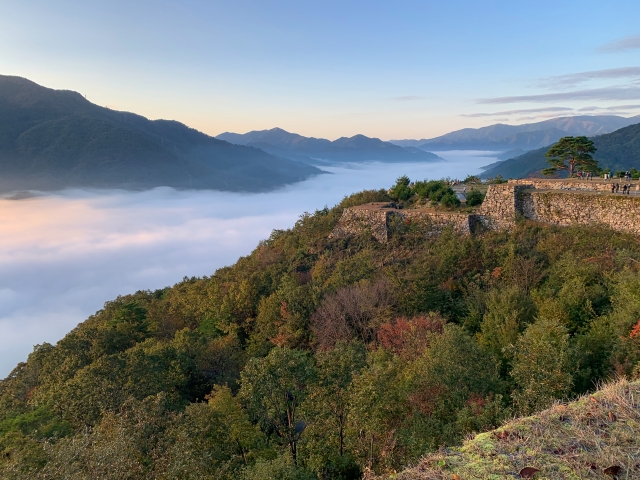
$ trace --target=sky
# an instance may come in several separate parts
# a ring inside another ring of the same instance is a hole
[[[448,161],[436,163],[386,164],[375,163],[327,168],[333,172],[270,193],[247,194],[212,191],[177,191],[166,187],[140,192],[69,190],[22,200],[0,199],[2,230],[0,237],[0,380],[8,375],[19,362],[26,360],[34,345],[46,342],[54,344],[78,324],[101,308],[106,301],[140,290],[153,290],[173,285],[185,277],[212,275],[218,268],[235,263],[238,257],[248,254],[275,229],[291,228],[302,213],[337,204],[345,195],[364,189],[389,187],[401,173],[413,179],[459,177],[478,172],[480,167],[496,160],[486,156],[473,156],[473,152],[445,152],[441,155]]]
[[[542,120],[550,117],[581,114],[640,115],[640,1],[542,0],[503,1],[454,0],[336,1],[263,0],[103,1],[81,0],[0,0],[0,74],[23,76],[49,88],[77,90],[93,102],[114,109],[132,111],[148,117],[174,119],[214,136],[225,131],[243,132],[278,127],[304,135],[334,139],[359,133],[384,139],[428,138],[466,127],[478,127],[499,122],[517,124]]]

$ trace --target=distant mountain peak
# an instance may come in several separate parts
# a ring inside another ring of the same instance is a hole
[[[408,161],[412,162],[421,161],[438,161],[443,160],[436,155],[425,151],[408,150],[377,138],[372,138],[362,134],[357,134],[350,137],[341,137],[333,141],[321,138],[307,137],[289,132],[277,127],[267,130],[253,131],[242,134],[227,132],[220,134],[215,138],[242,145],[250,145],[260,148],[273,154],[303,161],[301,156],[305,158],[308,163],[326,164],[326,162],[381,161],[393,162]]]
[[[520,148],[527,150],[539,148],[553,143],[563,136],[570,135],[584,135],[589,136],[610,133],[621,128],[637,123],[640,116],[628,118],[614,115],[581,115],[558,117],[538,122],[515,125],[498,123],[478,128],[464,128],[433,138],[420,141],[414,140],[394,140],[390,143],[402,146],[411,146],[430,151],[455,150],[508,150]]]

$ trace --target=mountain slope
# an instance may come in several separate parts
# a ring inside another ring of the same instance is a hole
[[[302,216],[290,230],[276,230],[250,254],[204,278],[186,277],[176,286],[120,296],[73,329],[55,345],[41,344],[0,383],[0,476],[3,480],[81,478],[145,480],[183,478],[248,479],[359,479],[367,468],[380,475],[416,464],[423,455],[461,444],[468,433],[494,430],[516,411],[540,411],[557,399],[582,395],[607,378],[640,371],[640,265],[629,260],[640,257],[640,242],[633,236],[594,226],[556,227],[523,220],[507,231],[487,231],[473,237],[446,230],[437,236],[419,222],[394,224],[388,243],[378,243],[367,228],[350,238],[329,238],[346,208],[376,201],[391,202],[384,190],[355,193],[336,206]],[[548,442],[540,458],[552,465],[555,448],[601,467],[606,465],[589,443],[567,442],[564,435],[575,434],[604,451],[608,436],[637,449],[638,420],[627,413],[626,396],[595,397],[601,399],[588,418],[568,408],[566,422],[551,418],[558,443]],[[534,427],[524,421],[513,428],[521,445],[535,446]],[[516,441],[509,442],[510,453],[523,463],[530,448],[516,450]],[[586,424],[601,433],[594,439],[595,430],[566,430]],[[607,418],[610,403],[619,423]],[[499,469],[509,459],[496,455]]]
[[[240,134],[227,132],[219,135],[215,138],[242,145],[254,146],[290,159],[299,160],[320,165],[338,162],[382,161],[386,162],[441,161],[440,157],[432,153],[416,149],[407,149],[379,139],[358,135],[351,137],[342,137],[334,141],[319,138],[305,137],[298,134],[291,133],[279,128],[257,131]]]
[[[493,150],[503,150],[520,148],[527,150],[535,149],[554,143],[560,138],[567,135],[583,135],[590,136],[609,133],[640,121],[640,116],[631,118],[616,116],[602,116],[581,116],[556,118],[529,124],[516,125],[496,124],[480,128],[466,128],[427,140],[393,140],[392,143],[403,146],[412,146],[432,151],[462,149]]]
[[[567,405],[558,405],[533,416],[515,420],[494,431],[480,434],[460,448],[428,456],[416,467],[392,477],[398,480],[429,480],[459,478],[464,479],[478,478],[485,479],[527,478],[525,468],[540,470],[534,478],[556,479],[583,478],[637,478],[640,473],[640,438],[637,434],[640,424],[640,406],[636,403],[640,392],[640,382],[620,381],[606,386],[599,391]]]
[[[597,150],[594,156],[602,168],[609,167],[614,171],[625,170],[632,168],[640,169],[640,123],[617,130],[608,134],[596,136],[593,140]],[[544,155],[548,150],[549,146],[544,147],[494,165],[483,173],[482,177],[492,177],[498,175],[508,178],[518,178],[536,174],[548,166]]]
[[[175,121],[161,120],[152,121],[133,113],[115,111],[92,104],[76,92],[51,90],[19,77],[0,76],[0,191],[23,189],[58,189],[68,187],[94,187],[140,189],[164,186],[183,188],[210,188],[228,190],[263,191],[304,179],[322,172],[314,167],[271,155],[259,149],[231,144],[206,135]]]

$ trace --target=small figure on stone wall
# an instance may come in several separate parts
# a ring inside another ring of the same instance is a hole
[[[623,195],[627,193],[627,186],[625,183],[622,188],[623,192],[622,190]]]
[[[611,184],[611,192],[612,194],[615,193],[615,184]]]
[[[620,186],[619,183],[616,183],[615,186],[615,193],[619,193]]]

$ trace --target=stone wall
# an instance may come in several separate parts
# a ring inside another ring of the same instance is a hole
[[[479,214],[482,218],[481,220],[487,227],[497,229],[506,229],[514,226],[517,215],[522,209],[520,192],[533,186],[520,184],[506,183],[508,184],[489,185],[485,198],[479,210]]]
[[[542,190],[557,190],[580,191],[594,191],[611,192],[611,185],[617,183],[621,184],[632,183],[632,190],[640,191],[640,185],[637,181],[633,182],[626,182],[623,180],[611,180],[605,181],[601,179],[595,179],[591,181],[572,179],[547,179],[520,179],[516,180],[509,180],[508,184],[501,185],[525,185],[531,188]]]
[[[345,209],[339,222],[330,236],[334,238],[360,234],[364,229],[370,229],[372,235],[380,242],[387,242],[390,222],[397,217],[405,222],[422,221],[429,225],[428,231],[439,234],[445,226],[463,234],[473,234],[478,224],[494,229],[509,229],[513,227],[519,214],[529,219],[549,224],[564,226],[573,224],[592,225],[604,225],[616,230],[640,235],[640,196],[616,194],[610,194],[610,183],[601,181],[587,182],[527,179],[489,186],[485,199],[477,214],[468,214],[438,211],[431,209],[397,209],[394,204],[373,203]]]
[[[345,209],[338,223],[328,238],[340,238],[358,235],[365,229],[369,228],[373,237],[383,243],[387,241],[388,237],[388,219],[390,212],[394,210],[385,205],[373,204],[369,204],[361,206]]]
[[[589,225],[604,225],[616,230],[640,235],[640,197],[635,197],[623,195],[604,195],[596,193],[587,193],[556,191],[538,191],[532,190],[525,192],[522,196],[522,214],[527,218],[549,224],[564,226],[576,224]]]
[[[440,232],[445,228],[452,227],[454,231],[463,234],[470,234],[474,232],[478,223],[477,215],[472,215],[453,212],[435,212],[418,210],[398,210],[395,214],[406,220],[413,220],[422,221],[430,225],[430,230],[436,233]]]
[[[365,229],[369,229],[373,237],[383,243],[388,242],[389,222],[395,217],[405,222],[420,221],[428,225],[428,230],[433,233],[438,233],[447,227],[451,227],[457,232],[464,234],[473,233],[478,222],[477,215],[473,215],[451,212],[441,212],[424,209],[395,209],[390,204],[373,203],[345,209],[340,220],[330,235],[330,238],[341,238],[360,234]]]

